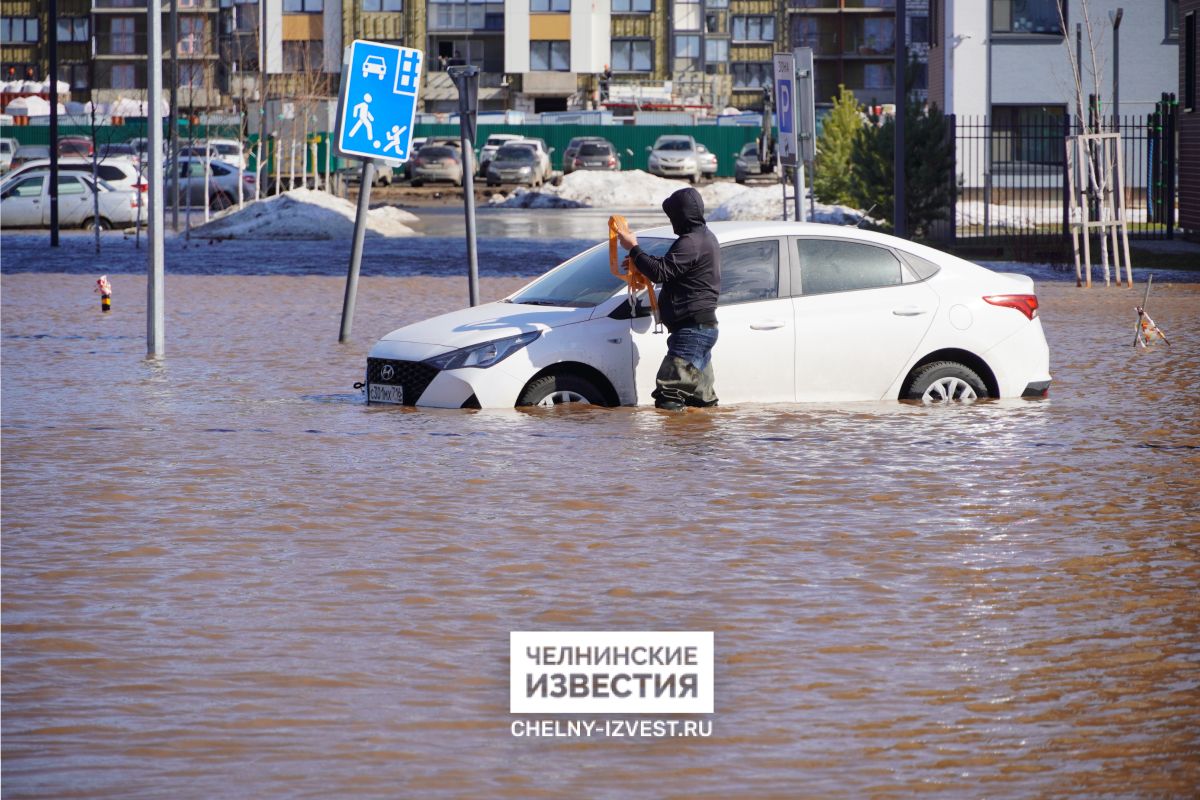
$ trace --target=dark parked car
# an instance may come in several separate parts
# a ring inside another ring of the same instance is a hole
[[[486,182],[488,186],[496,186],[502,183],[528,184],[535,187],[540,186],[542,182],[537,152],[530,146],[512,144],[501,147],[496,153],[488,168]]]
[[[93,141],[90,137],[82,136],[65,136],[58,139],[58,155],[63,156],[90,157],[94,151],[94,145]]]
[[[564,167],[564,172],[575,170],[594,170],[617,171],[621,169],[620,159],[613,145],[603,139],[583,142],[569,162],[569,168],[565,162]]]
[[[757,142],[749,142],[744,145],[740,152],[735,157],[735,181],[740,184],[745,183],[748,177],[762,174],[762,167],[759,157]]]
[[[585,142],[598,142],[607,144],[607,141],[601,137],[587,136],[581,136],[579,137],[573,137],[569,142],[563,154],[563,170],[564,174],[568,174],[575,169],[573,163],[579,152],[579,150]]]

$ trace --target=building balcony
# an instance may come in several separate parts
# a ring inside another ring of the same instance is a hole
[[[788,7],[788,12],[807,12],[830,13],[848,12],[857,13],[868,13],[886,11],[895,13],[895,0],[789,0]]]
[[[147,9],[146,0],[92,0],[91,11],[95,13],[104,15],[113,14],[133,14],[139,12],[144,15]],[[178,0],[178,10],[179,14],[211,13],[216,14],[219,10],[219,0]],[[170,12],[170,0],[163,0],[162,9],[164,16]]]

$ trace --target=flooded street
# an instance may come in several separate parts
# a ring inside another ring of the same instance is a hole
[[[442,411],[366,406],[357,390],[369,344],[393,328],[467,303],[463,278],[364,276],[350,344],[336,342],[345,270],[345,242],[330,275],[167,275],[166,359],[145,360],[144,278],[114,275],[114,313],[101,315],[89,273],[3,275],[3,784],[5,797],[497,797],[1001,797],[1196,796],[1200,782],[1200,285],[1156,280],[1148,309],[1173,346],[1135,350],[1132,331],[1143,288],[1078,290],[1068,282],[1038,284],[1054,382],[1048,401],[991,401],[954,409],[894,403],[730,408],[676,415],[641,409]],[[513,630],[715,630],[715,711],[711,738],[622,739],[514,738],[508,725],[508,635]],[[483,297],[498,298],[527,279],[486,276]]]

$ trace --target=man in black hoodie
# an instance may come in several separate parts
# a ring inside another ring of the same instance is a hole
[[[720,289],[719,245],[715,236],[705,225],[703,199],[696,190],[689,187],[675,192],[661,204],[678,238],[661,258],[650,255],[639,248],[636,236],[629,229],[617,231],[621,244],[628,249],[633,263],[642,274],[663,287],[658,297],[662,321],[669,331],[668,351],[657,373],[657,387],[653,394],[656,407],[680,411],[686,405],[704,407],[717,405],[710,353],[718,338],[716,310]]]

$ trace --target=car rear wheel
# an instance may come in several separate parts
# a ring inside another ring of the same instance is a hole
[[[111,222],[105,218],[101,217],[97,226],[96,222],[96,218],[89,218],[85,220],[82,227],[86,230],[91,230],[97,227],[102,230],[110,230],[112,227]]]
[[[947,361],[939,361],[922,366],[913,375],[904,394],[905,399],[918,400],[925,404],[972,403],[977,399],[988,398],[988,391],[983,381],[975,371],[961,364]]]
[[[582,403],[596,405],[605,405],[603,393],[587,379],[574,375],[546,375],[531,382],[520,395],[517,402],[517,406],[533,406],[552,407],[563,404],[574,403]]]

